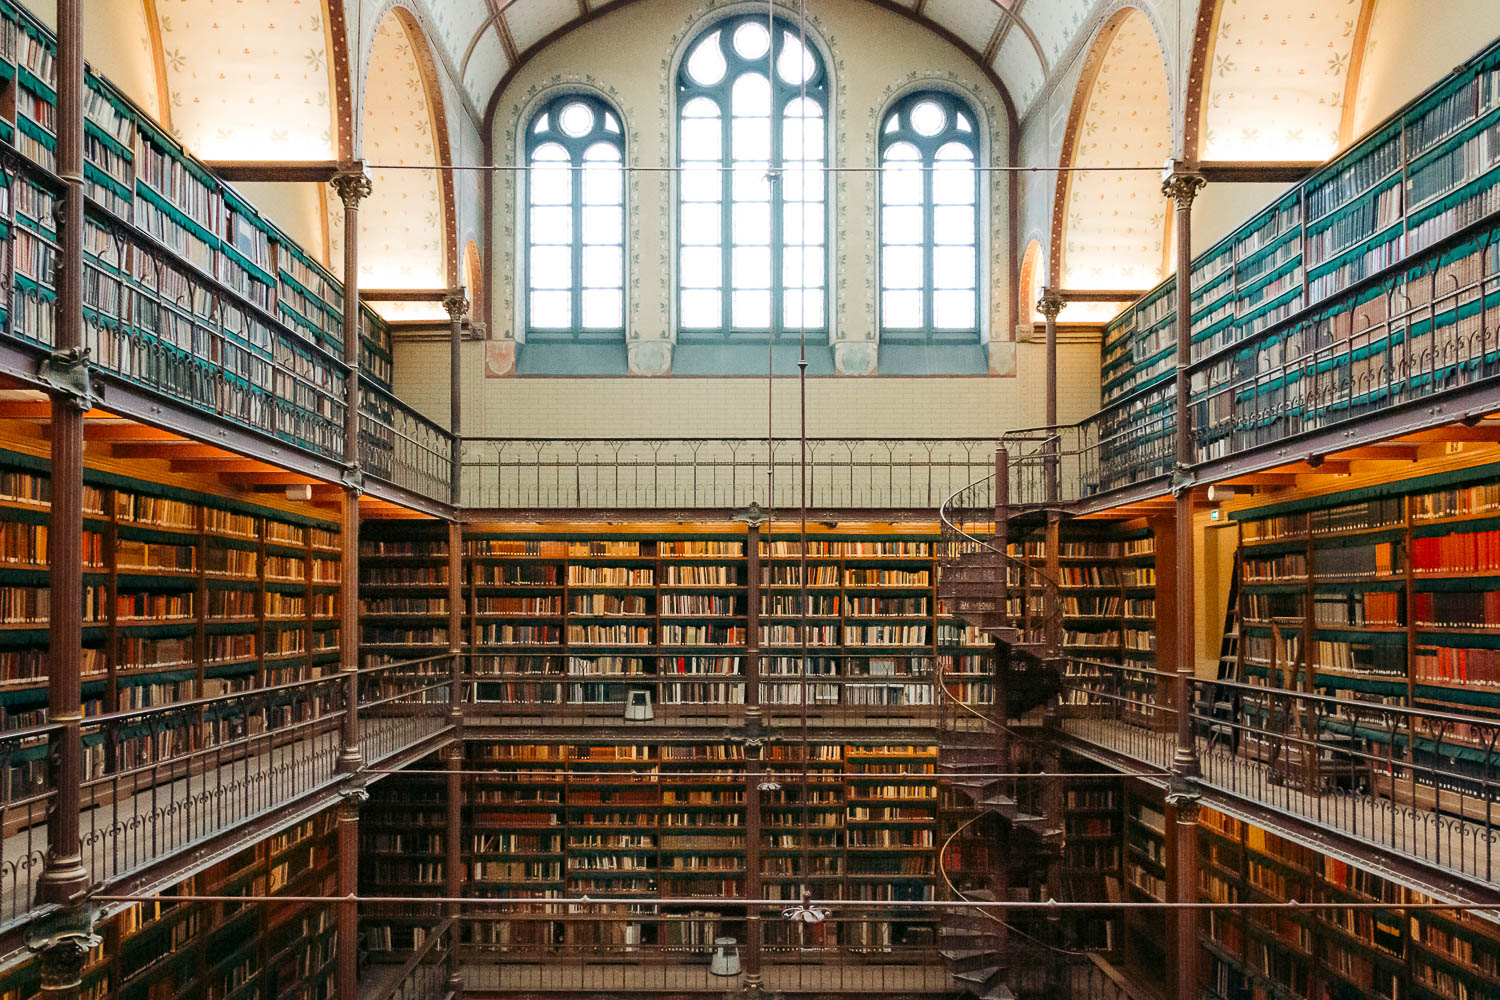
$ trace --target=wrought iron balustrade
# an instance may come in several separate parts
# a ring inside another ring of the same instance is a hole
[[[55,793],[49,782],[47,754],[50,741],[61,731],[61,727],[48,725],[0,732],[0,834],[5,848],[0,859],[0,930],[11,926],[28,917],[38,880],[43,870],[48,840],[47,813]]]
[[[755,502],[785,511],[798,507],[802,494],[800,442],[748,437],[696,438],[465,438],[462,443],[463,501],[467,507],[521,510],[566,509],[731,509]],[[990,470],[997,438],[920,439],[916,438],[810,438],[807,445],[807,504],[814,509],[935,509],[945,497]]]
[[[451,459],[454,440],[447,431],[403,404],[394,396],[368,379],[361,377],[360,464],[365,474],[426,497],[446,502],[450,497]]]
[[[440,1000],[451,995],[448,986],[450,952],[457,942],[459,923],[456,919],[445,919],[424,932],[422,942],[406,955],[399,965],[372,962],[362,970],[358,990],[360,1000]]]
[[[1324,826],[1415,860],[1493,884],[1500,880],[1500,720],[1374,702],[1353,691],[1341,697],[1202,678],[1190,682],[1191,715],[1204,786]],[[1152,669],[1071,658],[1064,677],[1063,728],[1073,736],[1123,756],[1166,768],[1176,746],[1176,709],[1168,696],[1177,675]]]
[[[452,659],[447,654],[423,659],[362,668],[358,671],[360,696],[360,739],[365,761],[371,765],[383,761],[448,728],[451,705]]]

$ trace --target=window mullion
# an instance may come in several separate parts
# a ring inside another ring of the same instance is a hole
[[[934,264],[935,252],[935,201],[934,196],[935,150],[930,144],[923,152],[923,312],[922,322],[923,338],[930,343],[935,329],[935,316],[934,312],[935,296],[934,290],[935,282]]]
[[[584,324],[582,314],[583,288],[583,193],[582,148],[570,149],[570,162],[573,182],[571,186],[572,208],[571,258],[572,264],[571,298],[573,339],[576,343],[583,338]]]
[[[773,72],[767,77],[772,89],[770,116],[771,143],[769,168],[772,179],[769,183],[770,205],[770,312],[767,338],[775,341],[785,322],[784,303],[783,259],[785,254],[784,197],[784,178],[781,172],[785,166],[783,134],[787,98],[776,83],[775,76]]]
[[[733,194],[733,149],[732,82],[738,77],[727,74],[716,99],[720,109],[721,139],[721,227],[720,240],[721,264],[721,339],[728,343],[733,327],[733,273],[732,262],[734,241],[733,218],[734,207]]]

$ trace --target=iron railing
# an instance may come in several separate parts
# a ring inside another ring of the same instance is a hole
[[[426,497],[446,501],[450,498],[451,459],[454,443],[452,434],[400,402],[396,397],[367,378],[361,377],[360,464],[363,473]]]
[[[747,437],[697,438],[465,438],[462,443],[463,502],[468,507],[525,510],[584,508],[607,509],[731,509],[756,502],[788,511],[801,501],[801,454],[798,442]],[[998,438],[919,439],[915,438],[810,438],[807,443],[807,503],[810,508],[934,509],[954,491],[990,469]]]
[[[420,944],[406,955],[400,965],[376,963],[366,967],[361,973],[358,994],[363,1000],[440,1000],[451,995],[449,984],[450,954],[455,945],[459,927],[458,921],[450,918],[437,923],[432,929],[424,931]]]
[[[86,718],[81,727],[86,771],[82,788],[81,847],[91,883],[105,883],[135,873],[170,855],[336,784],[348,680],[336,675]],[[60,728],[47,726],[0,733],[0,827],[4,837],[0,873],[0,929],[28,917],[48,842],[48,806],[54,796],[47,769],[48,742]],[[378,764],[447,729],[452,659],[444,656],[359,670],[360,714],[358,731],[367,761]]]
[[[1188,684],[1190,710],[1204,786],[1292,817],[1312,822],[1404,857],[1492,884],[1500,884],[1500,720],[1380,703],[1349,694],[1339,697],[1229,681],[1194,679]],[[1064,678],[1063,727],[1072,736],[1127,758],[1167,768],[1175,752],[1177,708],[1167,698],[1177,675],[1148,668],[1071,658]]]

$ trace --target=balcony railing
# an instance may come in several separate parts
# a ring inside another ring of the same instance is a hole
[[[572,509],[731,509],[755,502],[781,510],[798,507],[802,494],[800,443],[752,438],[699,438],[466,438],[463,442],[463,503],[470,507],[521,510]],[[807,504],[814,509],[935,509],[948,495],[991,470],[997,439],[811,438],[807,445]]]
[[[130,385],[201,414],[230,422],[329,462],[342,462],[349,371],[344,362],[308,333],[292,327],[259,302],[193,264],[149,234],[92,201],[87,205],[84,268],[84,342],[94,366]],[[367,475],[431,499],[448,500],[452,437],[371,381],[361,379],[361,459]],[[56,218],[39,219],[24,229],[7,216],[10,236],[4,243],[4,280],[13,291],[0,333],[39,350],[56,345],[55,268],[60,252]],[[0,178],[11,192],[6,204],[18,206],[17,191],[23,187],[57,197],[63,188],[55,176],[8,150],[0,154]]]
[[[139,871],[169,855],[333,785],[338,780],[347,680],[333,676],[87,718],[82,727],[85,756],[81,831],[84,864],[93,883],[108,882]],[[53,796],[43,758],[57,726],[0,733],[0,817],[4,838],[0,880],[0,929],[25,917],[30,909],[48,840],[47,808]],[[384,762],[448,728],[451,659],[438,657],[359,670],[360,708],[359,732],[367,762]]]
[[[1274,811],[1323,826],[1405,857],[1494,885],[1500,880],[1500,720],[1217,680],[1193,679],[1188,699],[1204,785]],[[1178,709],[1165,697],[1177,675],[1151,669],[1076,659],[1070,661],[1064,679],[1063,728],[1075,737],[1124,757],[1165,768],[1172,763]]]

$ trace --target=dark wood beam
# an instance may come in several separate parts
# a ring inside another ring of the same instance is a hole
[[[1150,289],[1121,290],[1117,289],[1055,289],[1050,292],[1065,302],[1101,302],[1105,303],[1122,302],[1132,302],[1144,296]]]
[[[449,289],[395,288],[360,288],[360,297],[367,302],[430,302],[441,303],[450,293]],[[448,325],[444,320],[444,329]]]
[[[1473,442],[1488,443],[1500,443],[1500,426],[1493,422],[1486,422],[1475,426],[1455,425],[1421,431],[1402,436],[1399,440],[1404,442],[1423,443]]]
[[[1364,445],[1340,450],[1331,454],[1335,457],[1347,461],[1366,460],[1415,462],[1420,456],[1420,446],[1414,443],[1404,444],[1392,442]]]
[[[340,165],[335,161],[258,161],[223,160],[219,161],[207,161],[207,166],[219,177],[228,181],[328,183],[338,171]]]
[[[1201,161],[1193,165],[1193,169],[1210,184],[1231,183],[1296,183],[1324,165],[1322,161]]]

